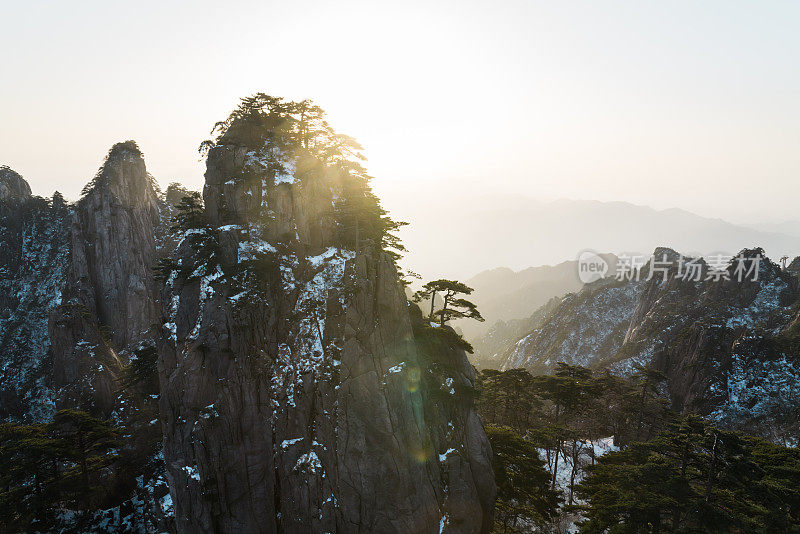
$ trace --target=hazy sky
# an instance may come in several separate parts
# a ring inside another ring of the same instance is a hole
[[[144,152],[149,171],[163,184],[177,180],[199,189],[204,171],[196,149],[216,120],[224,119],[240,97],[258,91],[294,98],[311,98],[328,110],[332,124],[364,144],[377,191],[399,219],[413,219],[418,199],[452,200],[442,217],[457,221],[459,196],[484,199],[519,197],[625,200],[661,208],[675,206],[736,221],[800,218],[797,208],[800,187],[800,2],[675,1],[419,2],[186,1],[0,1],[0,160],[27,177],[36,193],[49,195],[56,188],[72,199],[96,171],[111,143],[135,138]]]

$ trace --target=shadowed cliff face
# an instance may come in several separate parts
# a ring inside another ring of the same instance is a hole
[[[55,520],[66,530],[107,533],[109,517],[117,517],[136,532],[157,528],[160,532],[170,528],[169,512],[159,499],[167,488],[160,453],[161,436],[157,424],[155,371],[151,379],[123,389],[120,379],[126,376],[124,366],[142,346],[152,346],[154,339],[150,326],[160,322],[160,307],[153,272],[159,243],[162,254],[170,252],[168,213],[164,201],[158,198],[135,142],[115,144],[95,179],[84,190],[84,196],[76,204],[68,205],[58,193],[50,200],[30,195],[30,188],[17,173],[0,167],[0,320],[0,422],[48,423],[57,409],[82,409],[124,428],[125,438],[118,451],[119,459],[109,458],[109,465],[91,480],[109,490],[95,505],[107,508],[80,515],[64,509]]]
[[[485,532],[490,529],[494,490],[490,448],[467,391],[472,389],[474,374],[462,351],[445,344],[423,352],[412,323],[413,318],[391,256],[366,239],[357,247],[345,245],[337,230],[335,201],[341,193],[341,177],[300,148],[263,141],[264,136],[239,134],[236,144],[223,138],[209,152],[204,193],[206,224],[186,231],[174,257],[177,266],[164,289],[165,325],[160,345],[161,410],[165,439],[164,449],[179,532]],[[432,357],[445,363],[446,375],[433,373]]]
[[[6,167],[0,167],[0,420],[43,421],[52,416],[54,409],[52,386],[52,363],[48,330],[48,316],[51,310],[60,303],[69,249],[68,239],[65,235],[70,212],[59,198],[50,203],[44,198],[31,196],[29,186],[22,177]]]
[[[97,176],[84,191],[84,195],[74,208],[70,227],[70,253],[63,302],[51,315],[49,328],[54,357],[54,384],[57,389],[56,402],[58,407],[79,408],[107,417],[117,406],[118,381],[123,363],[118,354],[122,352],[131,353],[135,346],[147,339],[147,330],[159,321],[160,311],[152,269],[156,262],[154,237],[159,220],[157,198],[140,152],[133,141],[114,145]]]
[[[70,290],[91,310],[101,324],[109,328],[114,346],[121,349],[140,341],[144,332],[157,322],[158,309],[152,271],[156,261],[154,237],[156,227],[159,223],[157,196],[146,170],[142,156],[134,144],[120,143],[113,147],[93,186],[77,204],[72,232],[72,262],[70,276]]]

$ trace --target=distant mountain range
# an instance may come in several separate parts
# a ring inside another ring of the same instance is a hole
[[[800,222],[771,225],[738,225],[720,219],[703,217],[681,209],[658,210],[625,202],[607,202],[580,200],[563,200],[544,202],[527,199],[493,200],[480,204],[463,206],[457,223],[443,226],[441,209],[431,208],[423,201],[397,212],[397,216],[414,222],[402,235],[409,252],[404,264],[427,279],[445,275],[465,280],[483,276],[483,271],[503,266],[516,270],[538,265],[555,265],[575,258],[585,249],[616,253],[622,252],[648,254],[658,246],[666,246],[695,255],[718,253],[734,254],[744,248],[762,247],[770,257],[797,256],[800,252]],[[432,232],[431,228],[441,228],[442,232]]]
[[[792,220],[788,221],[773,223],[761,223],[745,224],[744,226],[763,232],[783,234],[794,237],[800,237],[800,220]]]
[[[580,290],[584,284],[578,279],[577,260],[563,262],[553,266],[530,267],[517,272],[504,267],[483,271],[465,282],[475,290],[470,298],[478,307],[486,321],[481,323],[470,320],[457,322],[457,325],[468,339],[475,339],[484,334],[499,321],[508,322],[528,317],[538,308],[554,297],[560,297],[568,293]],[[611,255],[605,255],[606,260],[613,265],[615,258]]]

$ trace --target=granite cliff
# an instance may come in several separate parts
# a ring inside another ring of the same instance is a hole
[[[174,184],[163,194],[147,172],[141,151],[132,140],[114,145],[99,171],[74,204],[32,196],[26,180],[8,168],[0,168],[0,238],[7,251],[0,266],[0,330],[2,383],[0,413],[3,422],[32,424],[24,430],[9,425],[8,432],[47,432],[55,414],[78,410],[114,426],[117,443],[82,482],[96,489],[79,501],[62,496],[58,510],[33,514],[37,530],[57,532],[364,532],[479,533],[491,530],[495,491],[489,442],[473,406],[475,374],[452,328],[432,328],[405,296],[403,279],[395,264],[393,224],[371,192],[353,140],[334,133],[315,106],[258,95],[242,104],[208,146],[206,181],[202,197]],[[58,469],[47,483],[60,488]],[[14,519],[24,523],[27,511]]]
[[[490,530],[494,495],[490,447],[469,395],[476,377],[463,351],[445,343],[430,345],[413,325],[421,322],[407,301],[393,258],[367,230],[369,223],[362,221],[361,237],[345,223],[350,175],[273,123],[285,120],[274,107],[257,109],[235,119],[208,152],[202,223],[184,231],[164,293],[165,326],[160,345],[161,412],[167,465],[179,532],[482,532]]]

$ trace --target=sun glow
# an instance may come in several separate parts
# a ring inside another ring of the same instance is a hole
[[[0,132],[0,160],[27,177],[35,193],[49,195],[55,188],[74,200],[113,142],[134,138],[143,150],[149,172],[164,185],[175,180],[201,189],[205,169],[196,149],[216,121],[226,118],[241,97],[261,91],[294,100],[310,98],[326,110],[333,127],[361,141],[375,190],[395,218],[413,222],[444,204],[469,220],[476,204],[501,210],[523,198],[620,200],[662,208],[681,207],[707,216],[757,220],[791,212],[800,193],[797,125],[800,76],[794,65],[800,41],[791,22],[797,19],[797,7],[726,5],[724,10],[696,6],[616,4],[613,9],[595,3],[509,2],[500,6],[467,2],[381,4],[373,2],[303,3],[238,2],[233,6],[202,0],[191,4],[142,1],[120,18],[110,3],[48,4],[46,11],[11,5],[8,15],[16,21],[0,38],[20,52],[4,59],[3,72],[11,82],[0,87],[4,127]],[[414,247],[414,227],[406,231]]]

